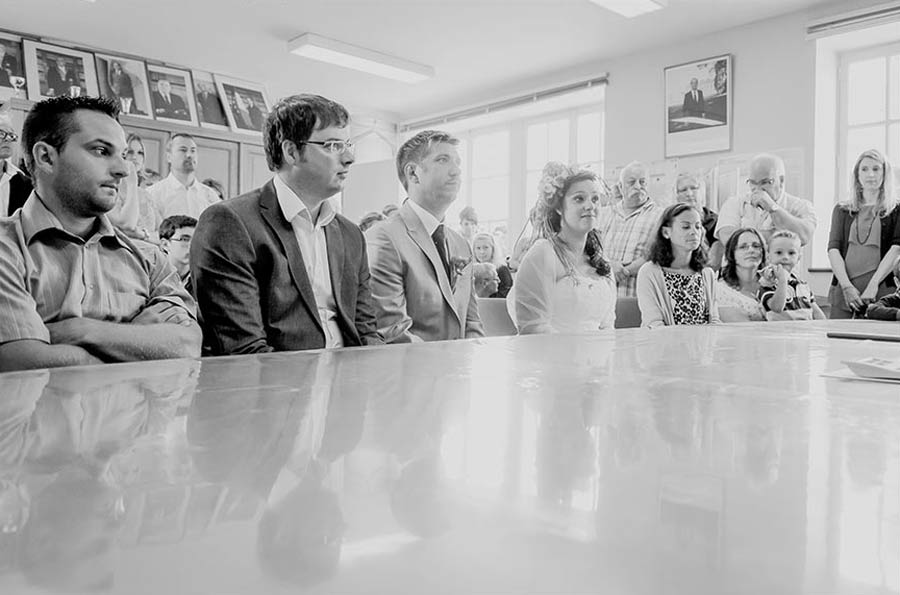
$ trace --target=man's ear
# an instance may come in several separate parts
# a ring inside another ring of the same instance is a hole
[[[284,161],[291,165],[295,164],[299,159],[299,149],[296,143],[290,140],[283,140],[281,143],[281,148],[284,159]]]
[[[416,173],[416,163],[408,163],[405,167],[406,174],[407,180],[414,181],[419,182],[418,177]]]
[[[58,152],[54,147],[43,141],[39,141],[33,146],[32,151],[35,173],[38,171],[52,172],[58,159]]]
[[[170,244],[170,240],[166,238],[160,238],[160,248],[164,253],[168,253],[168,249]]]

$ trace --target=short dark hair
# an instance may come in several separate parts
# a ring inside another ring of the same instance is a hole
[[[215,190],[221,199],[225,199],[225,189],[222,183],[217,180],[213,178],[208,178],[201,181],[201,183]]]
[[[197,219],[184,215],[174,215],[166,218],[159,224],[159,239],[171,239],[177,229],[186,227],[191,228],[195,228],[197,225]]]
[[[181,132],[177,132],[172,134],[169,138],[166,145],[166,151],[168,152],[171,148],[173,142],[178,138],[184,138],[188,140],[192,141],[196,143],[194,136],[188,133]]]
[[[268,166],[271,171],[278,171],[284,164],[282,144],[285,140],[297,143],[298,149],[302,149],[301,143],[308,140],[314,131],[332,126],[345,127],[349,121],[349,114],[343,106],[322,96],[311,94],[300,94],[287,97],[278,101],[266,117],[263,132],[265,151]]]
[[[479,222],[477,213],[473,206],[466,206],[461,210],[459,214],[459,218],[460,222],[466,221],[470,221],[476,224]]]
[[[34,178],[34,158],[32,152],[35,145],[39,142],[44,142],[60,151],[72,135],[79,131],[74,116],[77,111],[84,110],[102,113],[117,121],[120,113],[119,103],[104,97],[80,96],[76,97],[58,96],[49,98],[34,104],[25,119],[22,131],[22,148],[27,170]]]
[[[662,267],[667,267],[671,266],[674,256],[670,239],[663,236],[662,231],[663,227],[671,227],[673,220],[682,213],[688,210],[693,210],[699,213],[697,209],[685,203],[676,203],[666,208],[661,216],[656,229],[655,238],[649,252],[649,260]],[[707,257],[701,243],[691,254],[689,266],[693,271],[701,272],[707,262]]]
[[[724,280],[730,286],[736,288],[740,287],[735,260],[735,253],[740,237],[745,233],[749,232],[755,234],[759,240],[761,245],[761,261],[759,266],[763,267],[767,261],[766,254],[766,242],[758,230],[751,227],[743,227],[734,231],[725,245],[725,258],[726,262],[720,272],[720,278]]]
[[[446,132],[431,130],[425,130],[415,135],[402,144],[397,154],[396,165],[399,179],[405,190],[408,190],[408,184],[404,170],[407,164],[412,162],[419,163],[425,158],[433,145],[439,143],[448,143],[455,146],[459,144],[459,139]]]

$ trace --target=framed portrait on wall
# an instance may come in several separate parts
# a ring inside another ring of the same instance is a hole
[[[225,113],[224,104],[220,96],[212,74],[207,72],[193,71],[194,92],[200,126],[206,128],[222,130],[229,130],[228,120]]]
[[[156,120],[198,126],[197,112],[194,103],[191,75],[190,71],[156,65],[148,64],[147,70],[153,113]]]
[[[86,52],[25,39],[23,42],[28,98],[34,101],[56,96],[75,96],[86,95],[97,96],[99,92],[93,54]]]
[[[731,146],[732,116],[732,55],[722,55],[665,68],[665,158],[703,153],[729,150]]]
[[[246,134],[261,135],[265,119],[271,108],[265,89],[262,85],[247,82],[222,76],[216,74],[215,79],[219,94],[223,101],[228,122],[232,131]]]
[[[13,97],[25,98],[25,86],[26,82],[21,37],[0,32],[0,102],[5,101]]]
[[[122,113],[142,118],[153,119],[150,99],[149,86],[144,62],[139,60],[125,58],[109,55],[95,54],[96,65],[100,95],[108,97],[119,101]]]

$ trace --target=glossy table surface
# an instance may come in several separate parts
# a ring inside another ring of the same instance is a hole
[[[900,359],[900,343],[828,339],[824,331],[837,328],[899,329],[892,323],[837,321],[620,330],[610,334],[515,337],[403,346],[90,367],[0,374],[0,594],[98,590],[131,595],[169,593],[633,593],[635,594],[900,593],[900,385],[823,377],[846,360],[873,355]]]

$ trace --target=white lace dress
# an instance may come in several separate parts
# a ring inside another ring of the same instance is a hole
[[[765,310],[758,300],[748,296],[734,289],[721,278],[718,282],[717,296],[720,318],[725,322],[766,321],[766,316]]]
[[[522,261],[512,290],[507,297],[510,313],[521,334],[558,333],[574,333],[613,329],[615,321],[615,309],[617,296],[616,285],[612,275],[601,276],[592,271],[587,275],[577,274],[568,276],[548,239],[539,239],[530,249]]]

